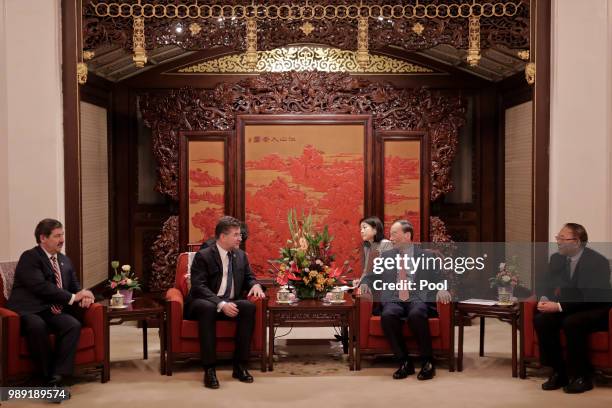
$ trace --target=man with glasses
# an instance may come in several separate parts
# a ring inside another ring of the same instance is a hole
[[[546,286],[546,296],[542,297],[537,307],[538,311],[534,317],[534,325],[539,341],[541,365],[553,367],[553,373],[541,388],[545,390],[555,390],[561,388],[567,393],[580,393],[593,389],[588,352],[588,334],[595,331],[608,330],[608,314],[611,306],[609,297],[610,283],[610,268],[608,260],[602,255],[586,246],[589,238],[585,229],[581,224],[566,223],[556,237],[558,252],[550,257]],[[566,339],[566,358],[564,362],[560,335],[562,331]]]

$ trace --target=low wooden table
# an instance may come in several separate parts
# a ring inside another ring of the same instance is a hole
[[[108,308],[107,319],[108,326],[121,324],[125,321],[138,321],[142,322],[143,336],[143,359],[148,359],[148,352],[147,329],[148,328],[147,319],[152,318],[158,319],[159,323],[160,345],[160,371],[162,375],[166,372],[166,359],[165,355],[166,349],[165,343],[166,339],[165,330],[166,322],[164,305],[154,299],[146,297],[134,298],[133,302],[125,308],[111,308],[109,299],[99,302]],[[108,343],[106,347],[110,350]]]
[[[512,376],[517,378],[518,374],[517,343],[518,326],[520,317],[520,310],[518,302],[508,306],[500,305],[483,305],[463,303],[459,302],[456,307],[458,315],[459,334],[457,368],[460,373],[463,368],[463,352],[464,330],[464,322],[466,315],[471,318],[480,317],[480,336],[479,355],[484,356],[485,318],[496,318],[499,320],[510,323],[512,327]],[[521,341],[521,350],[523,345]]]
[[[268,370],[273,372],[273,364],[275,329],[279,327],[332,327],[337,326],[348,329],[348,342],[349,368],[354,371],[355,365],[353,337],[355,336],[355,304],[350,294],[345,293],[345,302],[340,304],[329,304],[319,300],[301,300],[293,304],[284,304],[276,302],[276,288],[268,290],[268,311],[267,316],[268,338]]]

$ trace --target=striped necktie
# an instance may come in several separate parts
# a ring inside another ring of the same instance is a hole
[[[57,257],[53,256],[49,259],[51,260],[51,264],[55,274],[56,284],[58,288],[62,289],[62,281],[61,274],[57,261]],[[51,305],[51,309],[52,313],[56,314],[60,314],[62,310],[62,305],[53,304],[55,305]]]

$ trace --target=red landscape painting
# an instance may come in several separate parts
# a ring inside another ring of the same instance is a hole
[[[395,220],[406,219],[414,225],[414,240],[419,242],[421,225],[420,212],[420,198],[421,194],[420,175],[420,140],[408,140],[406,141],[386,141],[384,147],[384,210],[385,236],[387,236],[391,223]]]
[[[358,221],[364,216],[364,126],[360,125],[245,125],[245,211],[249,232],[246,248],[253,271],[260,277],[270,277],[268,260],[278,259],[280,249],[289,237],[287,216],[290,209],[296,209],[298,215],[312,213],[316,230],[322,230],[326,224],[334,238],[332,247],[338,264],[348,261],[353,270],[351,277],[360,276],[359,251],[361,243]],[[214,228],[219,217],[225,214],[224,201],[225,194],[224,145],[223,141],[190,141],[189,146],[189,243],[198,243],[214,236]],[[421,226],[420,213],[420,140],[384,141],[384,191],[385,237],[393,220],[404,218],[412,222],[415,228],[415,240],[419,240]]]
[[[316,229],[321,230],[326,224],[333,237],[333,248],[338,264],[347,261],[357,269],[360,240],[358,222],[363,216],[364,188],[364,127],[360,125],[254,125],[245,127],[245,201],[246,219],[250,232],[247,248],[252,268],[258,276],[268,276],[269,260],[278,258],[280,249],[289,237],[287,215],[290,209],[297,209],[298,215],[312,213]]]
[[[218,219],[224,215],[224,183],[224,143],[220,141],[190,141],[188,146],[189,150],[189,181],[188,185],[189,197],[189,230],[188,243],[199,243],[214,236],[214,229]]]

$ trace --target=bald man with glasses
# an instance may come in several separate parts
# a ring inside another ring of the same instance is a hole
[[[567,223],[555,237],[559,251],[550,257],[545,294],[537,305],[538,312],[534,315],[534,325],[539,341],[541,365],[552,367],[553,373],[542,386],[542,390],[555,390],[561,388],[567,393],[581,393],[593,389],[587,344],[589,332],[608,330],[608,315],[610,308],[610,266],[608,260],[602,255],[586,246],[589,238],[585,229],[581,224]],[[561,331],[566,337],[566,358],[564,359],[561,342]]]

